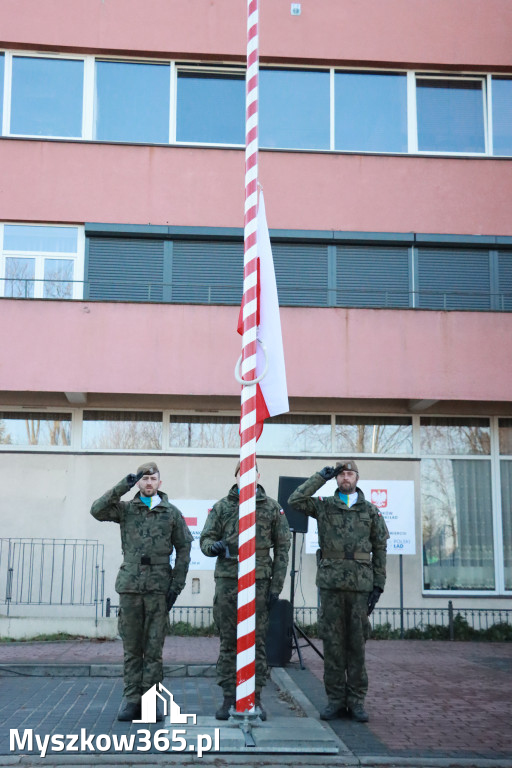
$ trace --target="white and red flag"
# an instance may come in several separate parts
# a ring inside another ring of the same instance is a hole
[[[266,369],[264,376],[256,386],[256,413],[255,436],[257,441],[262,434],[264,420],[289,411],[289,406],[277,287],[263,193],[261,190],[259,196],[256,229],[257,254],[256,315],[257,336],[256,369],[255,379],[259,379]],[[237,329],[239,334],[243,335],[244,300],[242,302]]]

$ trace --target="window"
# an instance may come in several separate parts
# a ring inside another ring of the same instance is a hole
[[[512,79],[508,78],[502,78],[492,77],[492,105],[493,127],[493,153],[496,155],[512,155]]]
[[[267,147],[302,149],[330,149],[330,75],[328,71],[277,69],[261,69],[260,74],[260,146]]]
[[[462,309],[483,310],[491,310],[491,279],[489,251],[458,248],[417,248],[417,270],[418,304],[419,308],[450,310]]]
[[[500,463],[501,479],[502,520],[503,532],[504,580],[506,590],[512,590],[512,461],[503,459]]]
[[[84,410],[83,417],[82,447],[86,449],[148,450],[162,450],[162,412],[133,412]]]
[[[332,452],[331,434],[331,421],[330,416],[314,415],[295,416],[288,415],[271,418],[265,421],[263,432],[257,444],[259,453],[303,453],[308,454]]]
[[[82,60],[14,56],[12,62],[12,85],[10,134],[23,135],[81,138],[82,134],[82,113],[84,64]]]
[[[89,240],[89,254],[86,290],[86,298],[90,300],[162,301],[164,288],[166,282],[165,263],[165,244],[163,240],[144,238],[126,238],[94,237]]]
[[[491,590],[495,589],[494,565],[493,524],[490,461],[455,459],[424,459],[421,463],[421,485],[424,570],[424,590],[450,589],[455,590]]]
[[[490,427],[489,420],[484,418],[460,418],[422,417],[420,423],[420,432],[421,452],[427,454],[438,454],[455,455],[459,454],[490,455]]]
[[[96,65],[94,120],[94,137],[99,140],[156,143],[169,143],[170,77],[170,65],[156,64],[98,61]]]
[[[73,290],[73,271],[74,265],[72,260],[68,259],[56,259],[46,258],[44,262],[44,298],[52,298],[71,299]]]
[[[8,412],[0,412],[0,445],[17,447],[36,446],[40,447],[59,446],[69,446],[71,442],[71,413],[27,412],[22,413]]]
[[[58,298],[62,299],[81,298],[82,292],[81,275],[78,268],[82,263],[81,244],[83,240],[77,227],[66,227],[31,225],[17,225],[5,224],[0,228],[3,232],[3,247],[0,258],[0,295],[15,298]]]
[[[418,126],[418,149],[422,151],[475,153],[484,153],[486,149],[484,116],[483,81],[471,79],[427,77],[416,77],[417,120]]]
[[[499,451],[501,455],[507,454],[512,455],[512,418],[506,418],[504,419],[499,419]]]
[[[336,286],[337,304],[342,306],[365,307],[409,307],[409,255],[407,247],[393,247],[338,245],[336,249]]]
[[[245,77],[244,73],[210,72],[179,70],[177,84],[177,117],[176,140],[180,142],[214,143],[223,144],[245,144]]]
[[[336,72],[335,77],[335,148],[339,150],[389,152],[407,152],[408,147],[407,130],[407,79],[405,74],[368,73],[358,72]]]
[[[412,421],[410,417],[348,416],[337,416],[335,427],[335,441],[336,451],[343,455],[357,453],[382,454],[401,454],[412,453]]]
[[[272,244],[272,250],[279,300],[280,305],[297,306],[327,306],[329,302],[328,263],[328,248],[324,245],[320,245],[296,242],[298,243],[280,243]]]
[[[6,257],[5,262],[5,285],[4,296],[12,298],[34,298],[34,283],[35,259],[12,257]]]
[[[178,416],[170,415],[170,433],[169,444],[170,448],[196,448],[218,450],[238,450],[240,446],[239,423],[239,417],[233,416]]]
[[[181,303],[196,303],[239,304],[242,298],[243,288],[244,250],[242,242],[176,240],[173,244],[172,253],[172,300]]]

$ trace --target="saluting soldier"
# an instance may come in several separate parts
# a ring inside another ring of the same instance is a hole
[[[231,488],[227,496],[216,503],[210,511],[200,538],[200,548],[206,556],[217,556],[215,573],[214,619],[220,634],[220,651],[217,663],[217,683],[223,689],[224,701],[214,716],[219,720],[228,720],[231,706],[236,705],[237,606],[240,461],[235,468],[236,482]],[[288,563],[288,553],[290,545],[290,531],[286,517],[278,502],[267,496],[262,486],[258,484],[256,494],[256,627],[255,650],[255,706],[260,708],[262,720],[266,720],[266,713],[261,704],[261,691],[265,684],[267,676],[266,642],[269,609],[278,598],[284,584]],[[273,558],[269,553],[273,548]],[[261,478],[257,472],[257,481]]]
[[[163,681],[163,662],[162,657],[168,614],[184,586],[189,565],[192,536],[180,511],[170,503],[166,494],[160,490],[160,473],[155,462],[149,462],[140,466],[135,474],[130,474],[92,504],[91,513],[97,520],[117,522],[120,526],[121,540],[124,559],[117,576],[115,588],[119,595],[119,632],[123,641],[124,659],[124,693],[117,720],[128,721],[141,718],[141,696],[155,684]],[[121,497],[137,484],[139,490],[133,499],[121,502]],[[163,720],[163,702],[157,700],[157,720]],[[176,552],[175,568],[171,568],[169,558],[175,548]]]
[[[320,591],[321,604],[319,630],[324,646],[324,684],[329,703],[321,714],[321,719],[328,720],[349,715],[358,722],[366,722],[370,719],[364,707],[368,686],[368,680],[365,664],[365,641],[369,634],[368,619],[384,589],[386,577],[386,547],[389,536],[386,524],[377,507],[367,501],[357,483],[359,476],[357,465],[353,460],[343,460],[334,467],[326,467],[314,474],[294,491],[288,500],[289,504],[317,520],[321,558],[318,566],[316,583]],[[338,486],[334,496],[313,498],[313,494],[327,481],[334,477]]]

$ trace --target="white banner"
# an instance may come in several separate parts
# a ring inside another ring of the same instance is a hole
[[[387,554],[416,554],[415,535],[414,481],[407,481],[360,480],[358,484],[365,495],[366,499],[378,507],[387,525],[390,535],[387,547]],[[316,519],[309,518],[309,522],[305,550],[306,554],[314,554],[318,548],[318,531]],[[326,483],[314,496],[327,497],[333,495],[338,487],[334,479]]]
[[[200,535],[206,521],[209,509],[211,509],[217,500],[209,500],[173,499],[171,501],[182,513],[194,539],[191,548],[191,560],[189,570],[214,570],[217,559],[216,557],[208,557],[203,554],[200,549],[199,542]],[[170,562],[174,564],[175,556],[174,552]]]

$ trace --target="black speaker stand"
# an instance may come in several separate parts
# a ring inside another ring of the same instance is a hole
[[[301,669],[305,669],[300,646],[298,640],[297,633],[299,633],[309,645],[323,659],[323,655],[306,634],[296,623],[293,618],[292,629],[293,645],[297,652]],[[291,577],[290,590],[290,601],[292,608],[292,617],[294,617],[295,576],[297,572],[295,568],[296,542],[296,530],[292,528],[292,559],[290,577]]]

